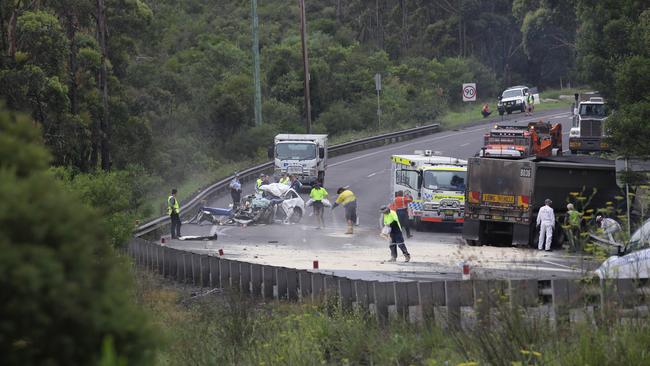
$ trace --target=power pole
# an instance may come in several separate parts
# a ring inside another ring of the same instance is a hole
[[[300,20],[301,33],[302,49],[303,60],[304,74],[304,99],[306,118],[306,127],[307,133],[312,133],[311,122],[310,88],[309,84],[310,78],[308,61],[307,40],[307,29],[305,11],[305,7],[304,0],[299,0],[300,12],[301,19]]]
[[[251,7],[252,29],[253,43],[252,47],[253,55],[255,92],[254,101],[255,125],[258,126],[262,124],[261,96],[260,69],[259,41],[258,36],[259,26],[257,12],[257,0],[251,0]]]

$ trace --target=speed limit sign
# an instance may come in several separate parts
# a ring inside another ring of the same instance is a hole
[[[471,101],[476,101],[477,94],[476,89],[476,83],[466,83],[462,85],[463,102]]]

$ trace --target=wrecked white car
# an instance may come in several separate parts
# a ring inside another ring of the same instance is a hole
[[[304,213],[305,207],[305,203],[298,193],[287,185],[276,183],[260,186],[260,193],[244,197],[240,206],[235,209],[225,208],[201,207],[196,215],[186,223],[201,224],[207,223],[219,225],[238,225],[261,224],[270,224],[278,220],[284,223],[298,223],[301,219]]]

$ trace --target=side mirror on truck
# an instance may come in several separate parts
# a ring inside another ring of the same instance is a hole
[[[267,155],[269,159],[274,159],[274,146],[269,146],[267,150]]]
[[[319,150],[319,157],[320,159],[324,159],[325,155],[325,149],[324,147],[320,147]]]

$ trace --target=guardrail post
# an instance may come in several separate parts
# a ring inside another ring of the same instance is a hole
[[[229,270],[230,278],[230,285],[231,289],[235,289],[239,290],[241,281],[240,276],[241,276],[240,269],[240,261],[230,260],[229,261],[230,272]]]
[[[325,301],[329,302],[329,301],[337,299],[338,295],[338,281],[336,276],[326,275],[328,276],[324,276],[324,291]]]
[[[263,265],[262,268],[262,285],[261,294],[264,299],[269,299],[274,298],[274,286],[275,268],[271,266]]]
[[[275,281],[274,292],[274,298],[277,300],[287,299],[287,269],[283,267],[276,267],[275,270],[274,283]]]
[[[209,263],[210,257],[207,255],[201,255],[200,258],[200,269],[201,277],[200,275],[201,282],[201,286],[204,287],[210,287],[210,268]]]
[[[161,257],[160,253],[161,251],[161,247],[157,244],[151,243],[151,244],[153,251],[153,260],[154,258],[152,269],[155,273],[160,271],[160,265]]]
[[[241,293],[244,294],[250,294],[250,264],[246,262],[241,262],[239,263],[240,275],[240,279],[239,288]]]
[[[352,306],[353,296],[353,292],[351,280],[343,277],[338,277],[339,306],[343,309],[350,309]]]
[[[307,271],[303,270],[298,272],[299,292],[298,290],[299,300],[302,302],[309,300],[312,293],[312,274]]]
[[[220,263],[219,268],[219,280],[221,288],[230,288],[231,284],[230,279],[230,263],[231,261],[227,259],[219,259]]]
[[[447,325],[453,329],[460,329],[461,321],[461,288],[460,290],[461,281],[452,280],[454,281],[445,281],[445,289],[446,307],[447,313],[446,315]]]
[[[221,288],[219,273],[219,258],[211,256],[210,258],[209,256],[209,269],[210,287],[213,288]]]
[[[424,319],[422,306],[420,304],[419,291],[418,282],[406,282],[407,298],[407,309],[408,321],[411,323],[423,323]]]
[[[175,280],[179,282],[184,282],[184,255],[186,255],[179,250],[175,250],[176,263]]]
[[[369,289],[372,288],[371,295],[372,303],[370,308],[372,313],[376,315],[378,321],[383,322],[388,319],[388,307],[390,299],[390,295],[392,295],[392,283],[372,281],[372,285],[369,285]]]
[[[250,291],[253,296],[261,296],[262,280],[262,266],[258,264],[250,264]]]
[[[191,256],[191,266],[192,280],[192,284],[196,286],[200,286],[201,282],[200,275],[201,275],[200,266],[200,255],[196,253],[192,253]]]
[[[370,302],[368,285],[368,281],[358,280],[352,280],[352,289],[354,293],[354,298],[355,300],[352,305],[358,310],[362,309],[367,310]]]
[[[321,301],[324,297],[324,275],[320,273],[315,273],[311,272],[311,290],[312,288],[311,297],[311,301],[316,302]]]
[[[394,312],[392,315],[397,317],[398,316],[404,319],[406,318],[408,306],[408,291],[406,282],[392,282],[392,289],[393,307],[390,309]]]
[[[290,300],[298,300],[299,295],[298,292],[299,287],[298,282],[298,274],[297,270],[293,269],[287,269],[286,273],[287,279],[287,298]]]

